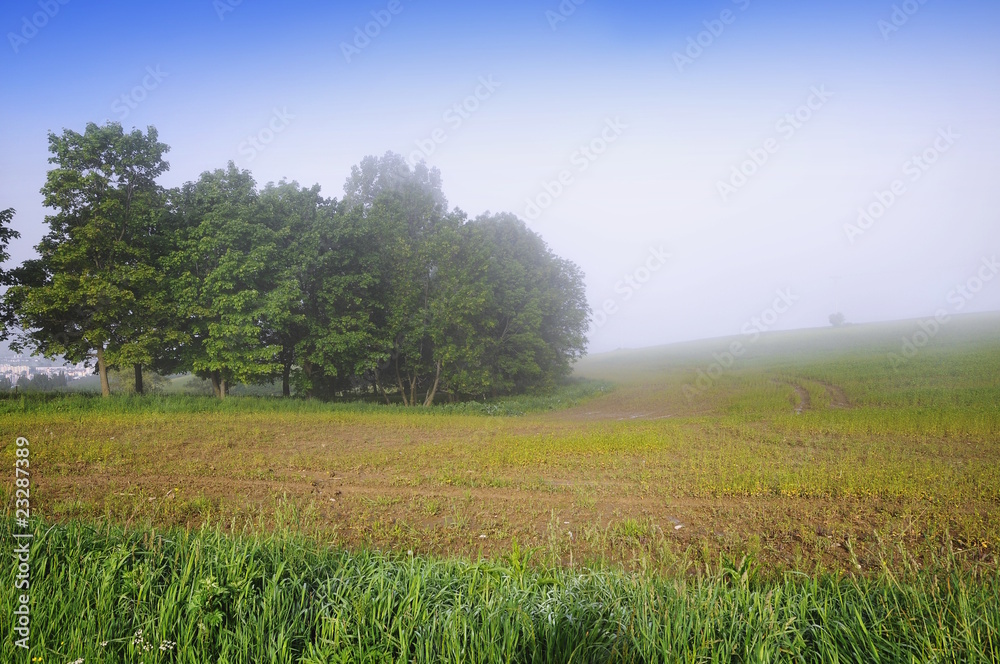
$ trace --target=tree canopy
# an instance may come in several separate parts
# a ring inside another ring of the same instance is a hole
[[[470,220],[462,210],[448,208],[439,172],[421,163],[412,168],[397,154],[363,158],[347,178],[342,199],[323,198],[318,187],[283,181],[259,188],[250,173],[230,164],[168,191],[155,182],[167,167],[155,128],[127,133],[116,123],[49,135],[52,169],[41,192],[55,213],[45,218],[50,230],[37,248],[39,256],[13,271],[5,301],[6,318],[21,328],[14,345],[42,354],[97,364],[104,394],[110,393],[107,370],[135,367],[136,391],[141,392],[142,366],[162,372],[190,372],[210,380],[217,396],[224,397],[232,384],[282,382],[283,393],[325,397],[346,391],[371,391],[389,402],[430,405],[440,399],[478,398],[548,388],[569,373],[572,363],[585,352],[589,313],[580,268],[553,254],[541,238],[512,213],[483,214]],[[10,236],[0,233],[0,248]]]
[[[16,274],[16,284],[7,292],[23,332],[11,345],[15,350],[29,346],[46,356],[61,355],[74,362],[97,359],[103,394],[110,394],[107,367],[149,364],[160,339],[155,318],[161,312],[156,301],[162,280],[155,267],[156,227],[162,207],[161,189],[155,181],[169,166],[162,158],[169,148],[157,140],[156,128],[125,133],[118,122],[100,126],[90,123],[82,134],[67,129],[60,135],[49,133],[50,164],[54,164],[41,191],[46,206],[56,211],[45,220],[49,230],[37,248],[40,258],[27,262]]]

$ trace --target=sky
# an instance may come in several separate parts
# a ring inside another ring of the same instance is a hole
[[[834,311],[857,323],[1000,310],[1000,185],[1000,4],[993,0],[923,0],[820,3],[785,0],[723,0],[696,3],[583,0],[490,3],[408,0],[334,3],[186,0],[159,3],[7,0],[0,9],[4,43],[0,48],[0,208],[16,208],[12,264],[29,258],[45,230],[41,188],[48,168],[48,133],[119,120],[125,128],[154,126],[171,149],[161,185],[173,187],[232,160],[262,184],[286,178],[339,198],[352,164],[390,150],[440,169],[447,200],[473,217],[485,211],[516,213],[559,254],[582,267],[594,319],[589,335],[591,353],[760,331],[827,326]]]

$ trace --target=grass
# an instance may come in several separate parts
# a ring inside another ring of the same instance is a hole
[[[569,379],[547,394],[530,394],[451,404],[441,404],[431,408],[407,408],[399,404],[388,405],[374,399],[364,399],[329,402],[301,399],[284,399],[272,396],[236,396],[222,400],[212,396],[170,393],[139,396],[132,394],[115,395],[107,400],[96,393],[79,392],[21,393],[0,394],[0,415],[37,413],[42,415],[83,414],[125,415],[132,414],[282,413],[373,413],[377,414],[404,413],[417,416],[450,415],[515,416],[570,407],[610,391],[613,387],[608,381]]]
[[[134,631],[179,643],[172,661],[401,661],[682,661],[995,661],[1000,513],[1000,314],[955,318],[912,358],[892,362],[914,322],[764,335],[724,369],[711,367],[731,339],[591,356],[578,366],[580,380],[551,395],[425,409],[251,397],[218,400],[180,395],[112,398],[32,395],[0,401],[0,465],[12,465],[15,436],[31,439],[32,513],[42,518],[50,540],[38,539],[44,594],[64,599],[38,614],[52,655],[57,637],[76,648],[57,652],[98,662],[126,659]],[[254,598],[235,614],[227,608],[211,639],[189,619],[194,606],[230,607],[243,586],[238,576],[253,577]],[[71,640],[61,636],[91,601],[96,622]],[[314,591],[330,578],[358,580],[329,587],[323,599]],[[114,575],[149,560],[128,584]],[[13,505],[12,483],[2,482],[0,504]],[[102,639],[117,645],[110,656],[97,649]],[[182,643],[195,659],[178,659]]]
[[[131,530],[72,522],[52,527],[36,522],[32,550],[32,655],[41,661],[140,662],[659,662],[827,662],[831,661],[954,662],[995,661],[1000,643],[1000,579],[995,575],[977,577],[961,571],[948,555],[932,570],[888,572],[861,578],[787,576],[765,580],[751,560],[723,561],[711,573],[685,578],[666,578],[607,570],[576,571],[528,566],[516,545],[502,561],[441,560],[404,554],[333,550],[301,537],[292,530],[227,536],[210,527],[193,530]],[[19,657],[10,637],[0,640],[0,658],[7,662]],[[4,615],[13,615],[13,593],[5,593],[0,601]],[[1,581],[9,588],[14,580],[10,565],[0,569]],[[642,524],[631,524],[629,537],[645,532]]]

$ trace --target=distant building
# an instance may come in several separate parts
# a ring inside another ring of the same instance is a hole
[[[91,374],[92,370],[82,364],[59,366],[39,366],[29,362],[8,362],[0,362],[0,376],[6,377],[12,384],[16,384],[18,379],[24,374],[30,379],[37,375],[57,376],[62,372],[69,381],[85,377]]]

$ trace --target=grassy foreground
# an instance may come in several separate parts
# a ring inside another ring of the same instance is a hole
[[[554,395],[425,409],[278,399],[165,396],[99,398],[32,395],[0,401],[0,465],[12,466],[17,435],[31,440],[31,512],[49,522],[103,520],[124,525],[197,527],[211,520],[239,533],[248,524],[273,525],[278,504],[292,504],[301,516],[298,531],[341,547],[472,559],[505,555],[515,540],[549,564],[592,567],[620,563],[635,570],[682,574],[688,561],[700,566],[750,555],[766,568],[807,573],[870,573],[909,564],[930,565],[950,547],[967,566],[999,567],[1000,538],[1000,314],[954,319],[913,356],[895,364],[890,359],[920,326],[911,322],[782,333],[739,339],[746,351],[735,360],[725,355],[733,340],[725,339],[593,356],[580,363],[581,381]],[[13,479],[0,482],[0,503],[13,504]]]
[[[921,327],[913,321],[738,338],[746,352],[728,358],[733,338],[606,354],[581,361],[577,382],[552,395],[430,409],[256,398],[38,396],[0,400],[0,466],[14,466],[16,436],[30,438],[30,508],[37,537],[31,555],[32,654],[13,650],[14,563],[0,565],[0,662],[148,662],[675,661],[1000,662],[1000,314],[956,318],[913,353],[904,351]],[[16,499],[13,472],[0,485],[0,548],[9,555]]]
[[[674,579],[612,571],[578,571],[529,567],[516,548],[504,560],[476,562],[329,549],[286,530],[234,536],[209,528],[194,530],[125,529],[72,522],[50,526],[35,522],[32,551],[32,661],[57,662],[610,662],[718,662],[988,662],[1000,657],[1000,580],[995,574],[979,578],[952,565],[948,556],[934,569],[887,572],[864,578],[788,574],[778,580],[759,577],[752,563],[726,564],[713,574]],[[5,591],[0,602],[0,661],[29,661],[9,634],[14,597]],[[14,587],[12,565],[0,568],[4,588]]]

